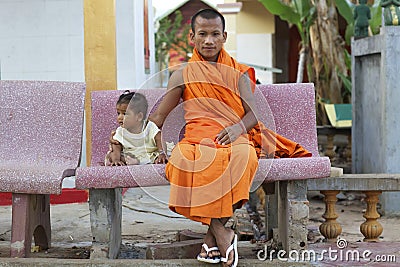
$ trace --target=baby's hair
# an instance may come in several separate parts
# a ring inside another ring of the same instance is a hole
[[[117,102],[117,106],[119,104],[127,104],[129,109],[133,110],[136,113],[142,112],[142,114],[143,114],[145,118],[147,113],[148,107],[148,103],[146,98],[143,94],[135,92],[131,92],[127,89],[119,98]]]

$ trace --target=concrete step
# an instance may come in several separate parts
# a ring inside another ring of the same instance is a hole
[[[0,267],[21,267],[25,266],[36,267],[65,267],[69,266],[74,267],[90,267],[94,266],[111,267],[129,266],[136,267],[155,267],[159,266],[178,267],[184,266],[187,267],[193,266],[200,267],[208,267],[212,266],[211,264],[203,263],[193,259],[171,260],[133,260],[129,259],[103,260],[65,259],[43,258],[1,258]],[[303,262],[296,263],[292,262],[284,262],[276,260],[272,261],[250,260],[239,260],[238,267],[269,266],[314,266],[309,263]],[[214,266],[221,266],[218,264]]]

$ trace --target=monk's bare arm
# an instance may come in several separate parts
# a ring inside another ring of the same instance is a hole
[[[149,120],[153,121],[157,126],[161,129],[164,122],[169,113],[177,106],[182,95],[184,88],[183,75],[181,69],[174,71],[169,80],[167,88],[167,92],[155,112],[154,112],[149,116]]]
[[[257,115],[254,95],[251,89],[251,82],[247,72],[243,75],[242,75],[239,81],[239,90],[242,101],[242,104],[244,108],[245,112],[245,114],[242,119],[242,122],[246,130],[246,132],[252,129],[257,123]]]
[[[253,94],[251,88],[251,82],[247,73],[245,73],[240,77],[239,82],[239,92],[242,100],[242,104],[245,111],[245,113],[240,122],[224,129],[217,135],[216,140],[219,144],[225,145],[233,142],[241,135],[252,129],[257,123],[257,119],[255,109],[255,102]]]

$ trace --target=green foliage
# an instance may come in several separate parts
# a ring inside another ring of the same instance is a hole
[[[345,35],[345,40],[347,44],[350,44],[351,37],[354,36],[354,25],[355,21],[354,18],[353,11],[356,5],[348,0],[334,0],[339,13],[346,20],[347,24]],[[373,34],[378,34],[381,25],[382,19],[382,9],[380,5],[380,1],[376,1],[370,8],[371,12],[371,18],[369,22],[370,27]],[[338,75],[342,82],[345,90],[343,97],[347,95],[351,95],[352,89],[352,84],[351,77],[339,72]],[[345,49],[345,58],[347,69],[351,71],[351,55]]]
[[[342,17],[346,20],[347,24],[351,24],[354,23],[353,8],[354,10],[355,5],[349,0],[335,0],[335,3],[338,10]]]
[[[175,13],[175,20],[171,21],[167,16],[157,22],[158,24],[158,28],[155,34],[155,56],[157,62],[162,61],[165,59],[170,49],[174,48],[177,52],[186,57],[187,52],[191,52],[192,48],[190,47],[188,38],[187,38],[190,28],[190,24],[184,23],[182,14],[178,9]]]
[[[343,98],[350,94],[351,97],[352,89],[352,85],[351,78],[342,73],[338,71],[338,75],[341,80],[343,84],[344,89],[345,89],[343,94],[342,96]]]
[[[274,15],[279,16],[282,20],[286,21],[290,24],[296,25],[297,27],[303,43],[308,44],[308,39],[309,29],[315,20],[315,13],[316,9],[312,4],[310,0],[293,0],[290,4],[286,4],[279,0],[259,0],[264,6],[268,11]]]
[[[278,16],[283,20],[295,25],[299,23],[300,21],[300,16],[299,14],[295,12],[294,8],[283,3],[279,0],[259,0],[265,7],[268,11],[274,15]]]
[[[371,30],[374,35],[379,33],[380,27],[382,24],[382,9],[380,5],[380,1],[375,1],[373,5],[371,7],[371,19],[369,23],[370,25]]]
[[[302,47],[300,51],[300,54],[307,55],[310,49],[310,28],[315,21],[316,17],[316,9],[310,0],[292,0],[290,4],[286,4],[279,0],[259,0],[264,6],[268,11],[274,15],[279,16],[283,20],[288,22],[288,23],[296,26],[301,39],[301,43]],[[312,67],[304,61],[305,57],[300,56],[298,72],[298,80],[302,81],[303,66],[307,64],[306,66],[308,77],[312,77]]]
[[[355,19],[354,21],[353,11],[356,5],[349,0],[334,0],[339,13],[347,22],[347,26],[345,36],[346,44],[350,44],[351,37],[354,36],[354,25]],[[371,18],[369,21],[369,23],[372,33],[375,34],[379,33],[379,27],[381,26],[381,22],[382,10],[380,6],[380,1],[376,1],[370,8],[371,12]]]

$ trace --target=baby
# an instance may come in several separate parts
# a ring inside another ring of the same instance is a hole
[[[161,139],[161,131],[154,123],[146,119],[148,104],[144,95],[139,93],[126,91],[119,98],[116,105],[117,115],[117,120],[120,126],[116,130],[115,134],[112,138],[120,144],[111,143],[111,150],[107,153],[105,165],[109,166],[115,166],[158,163],[166,163],[166,156],[163,150]]]

